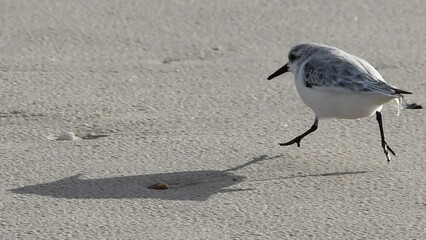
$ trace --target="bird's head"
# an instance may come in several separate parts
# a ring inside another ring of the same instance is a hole
[[[295,74],[301,66],[303,62],[307,59],[314,53],[319,50],[323,48],[329,48],[329,46],[323,44],[313,43],[302,43],[304,44],[299,44],[291,48],[288,54],[288,62],[282,67],[268,77],[267,79],[270,80],[278,76],[287,72],[291,72]]]

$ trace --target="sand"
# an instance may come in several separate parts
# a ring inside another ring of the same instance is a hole
[[[288,49],[297,43],[309,41],[327,43],[359,56],[372,63],[391,84],[415,93],[408,98],[409,102],[426,103],[425,77],[426,3],[422,1],[252,1],[32,1],[0,0],[0,239],[426,239],[426,116],[424,110],[403,110],[398,118],[395,104],[386,105],[383,111],[385,132],[389,144],[398,154],[388,165],[381,148],[378,126],[374,117],[358,120],[320,120],[319,130],[302,141],[301,147],[279,147],[277,143],[290,140],[310,127],[315,116],[298,98],[291,73],[268,82],[265,78],[285,63]],[[155,183],[166,183],[169,189],[148,189]]]

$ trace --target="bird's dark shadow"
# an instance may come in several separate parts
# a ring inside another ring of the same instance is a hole
[[[177,172],[139,175],[96,179],[82,179],[80,174],[72,176],[52,182],[26,186],[8,190],[14,193],[21,194],[33,194],[58,198],[73,199],[119,199],[140,198],[174,200],[183,200],[202,201],[206,200],[213,195],[219,193],[226,193],[240,191],[246,191],[251,189],[231,188],[232,186],[245,180],[246,177],[233,173],[247,166],[253,164],[266,160],[282,157],[282,155],[270,157],[266,155],[261,155],[246,163],[223,171],[209,170]],[[365,173],[363,172],[340,172],[336,173],[328,173],[309,175],[284,177],[280,179],[299,177],[341,175],[346,174]],[[149,189],[148,187],[158,182],[166,183],[170,186],[167,190]]]
[[[81,174],[74,175],[57,181],[21,187],[10,191],[21,194],[33,194],[58,198],[75,199],[119,199],[142,198],[162,199],[171,200],[189,200],[202,201],[207,199],[214,194],[223,192],[242,191],[242,189],[225,189],[242,181],[244,177],[228,172],[205,170],[207,171],[194,171],[167,173],[128,176],[97,179],[83,179]],[[168,184],[169,188],[164,190],[154,189],[149,189],[148,187],[159,182]]]
[[[249,180],[254,182],[257,181],[265,181],[278,180],[282,180],[296,178],[318,177],[324,177],[335,176],[346,175],[363,174],[371,172],[369,171],[347,171],[343,172],[336,172],[328,173],[310,174],[302,174],[290,176],[279,177],[275,178],[261,179]]]

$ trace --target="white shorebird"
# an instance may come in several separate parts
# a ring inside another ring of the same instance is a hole
[[[393,99],[400,105],[403,94],[411,94],[411,93],[397,88],[386,83],[377,70],[366,61],[360,58],[345,52],[337,48],[322,44],[312,43],[304,43],[292,47],[288,55],[289,62],[271,75],[266,79],[270,80],[289,71],[295,75],[295,82],[297,90],[304,103],[312,109],[316,115],[314,123],[309,130],[289,142],[278,144],[282,146],[291,145],[295,143],[300,147],[300,142],[303,138],[317,129],[319,119],[329,118],[352,119],[356,119],[370,116],[375,114],[379,125],[382,147],[388,162],[390,161],[389,151],[395,156],[395,152],[390,148],[385,140],[383,128],[382,117],[381,111],[385,103]]]

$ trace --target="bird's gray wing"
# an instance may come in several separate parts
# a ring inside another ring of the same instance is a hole
[[[314,88],[319,88],[325,90],[342,90],[360,92],[373,92],[391,96],[399,95],[395,88],[386,83],[378,72],[366,61],[353,56],[341,57],[343,56],[333,56],[328,58],[323,56],[311,58],[304,66],[304,80],[307,87]]]

